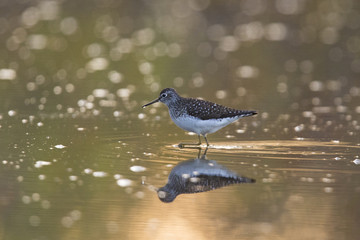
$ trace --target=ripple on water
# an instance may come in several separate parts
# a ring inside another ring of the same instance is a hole
[[[289,167],[295,169],[302,165],[301,169],[306,170],[306,163],[304,166],[304,161],[314,161],[308,170],[315,170],[313,168],[324,169],[324,166],[335,169],[339,167],[338,165],[342,164],[344,169],[351,170],[346,167],[350,161],[356,164],[360,164],[360,160],[356,157],[360,149],[360,146],[337,140],[333,140],[324,142],[304,139],[298,140],[261,141],[231,142],[212,142],[207,151],[207,156],[215,156],[221,158],[225,157],[229,160],[239,161],[239,159],[246,159],[251,158],[261,162],[266,161],[266,164],[270,166],[274,165],[278,166],[281,165],[284,169]],[[180,149],[175,145],[170,145],[165,147],[164,151],[174,150],[179,157],[189,158],[194,157],[194,149]],[[338,167],[330,166],[330,162],[335,162]],[[260,166],[262,164],[255,163]]]

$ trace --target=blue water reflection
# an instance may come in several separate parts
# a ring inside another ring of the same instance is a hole
[[[168,203],[174,201],[177,196],[181,194],[198,193],[213,190],[233,184],[246,183],[254,183],[256,179],[253,179],[241,176],[219,164],[214,160],[210,160],[206,159],[206,149],[204,154],[200,157],[180,162],[172,169],[169,175],[167,184],[163,187],[159,188],[157,192],[160,200]]]

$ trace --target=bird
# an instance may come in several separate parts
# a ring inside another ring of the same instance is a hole
[[[204,100],[195,98],[188,98],[182,97],[172,88],[165,88],[160,93],[158,98],[142,106],[144,108],[157,102],[163,102],[168,108],[171,119],[176,125],[186,131],[197,133],[199,139],[198,143],[180,143],[178,147],[184,147],[187,145],[201,145],[201,136],[203,136],[206,142],[206,146],[208,147],[209,143],[207,139],[207,135],[213,133],[235,121],[241,118],[249,116],[256,115],[257,111],[239,110],[223,106],[219,104]]]

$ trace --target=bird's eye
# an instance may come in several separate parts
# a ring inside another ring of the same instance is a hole
[[[161,95],[162,99],[163,98],[167,97],[167,95],[168,94],[164,93],[162,94]]]

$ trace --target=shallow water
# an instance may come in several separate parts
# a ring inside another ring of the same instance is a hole
[[[165,1],[157,0],[150,3],[134,1],[6,1],[0,4],[0,44],[0,159],[0,239],[257,239],[347,239],[358,239],[360,219],[360,74],[359,7],[358,1],[275,1],[271,4],[264,1]],[[156,98],[164,87],[174,87],[182,96],[199,97],[231,107],[258,111],[258,115],[240,120],[208,136],[210,148],[178,148],[179,142],[197,142],[197,136],[179,129],[171,121],[165,105],[158,103],[142,109],[142,105]],[[161,202],[157,190],[166,185],[172,171],[199,193],[179,194],[169,203]],[[235,175],[256,180],[252,183],[234,184]],[[207,159],[205,167],[199,166],[200,159]],[[216,171],[224,173],[222,177],[214,176]],[[194,161],[196,169],[188,167]]]
[[[166,120],[167,128],[157,127],[142,135],[141,120],[121,127],[121,121],[108,121],[97,118],[92,120],[66,119],[44,119],[40,128],[36,122],[24,124],[13,119],[14,124],[2,124],[2,148],[7,150],[7,158],[2,151],[1,183],[2,193],[3,233],[4,239],[20,239],[25,235],[35,239],[86,239],[111,238],[132,239],[152,238],[157,239],[180,239],[196,237],[204,239],[261,237],[307,239],[330,239],[334,236],[341,239],[355,239],[358,203],[360,194],[359,144],[337,141],[321,141],[314,139],[260,140],[245,141],[238,136],[225,140],[222,133],[210,135],[211,145],[207,151],[206,158],[214,161],[239,175],[256,179],[256,183],[232,185],[207,192],[179,195],[172,203],[164,203],[159,200],[155,189],[165,185],[168,176],[173,167],[186,160],[195,159],[205,151],[196,149],[181,149],[176,146],[176,141],[181,139],[196,140],[196,136],[187,136]],[[235,131],[235,126],[229,126],[227,132]],[[177,136],[168,135],[172,130]]]

